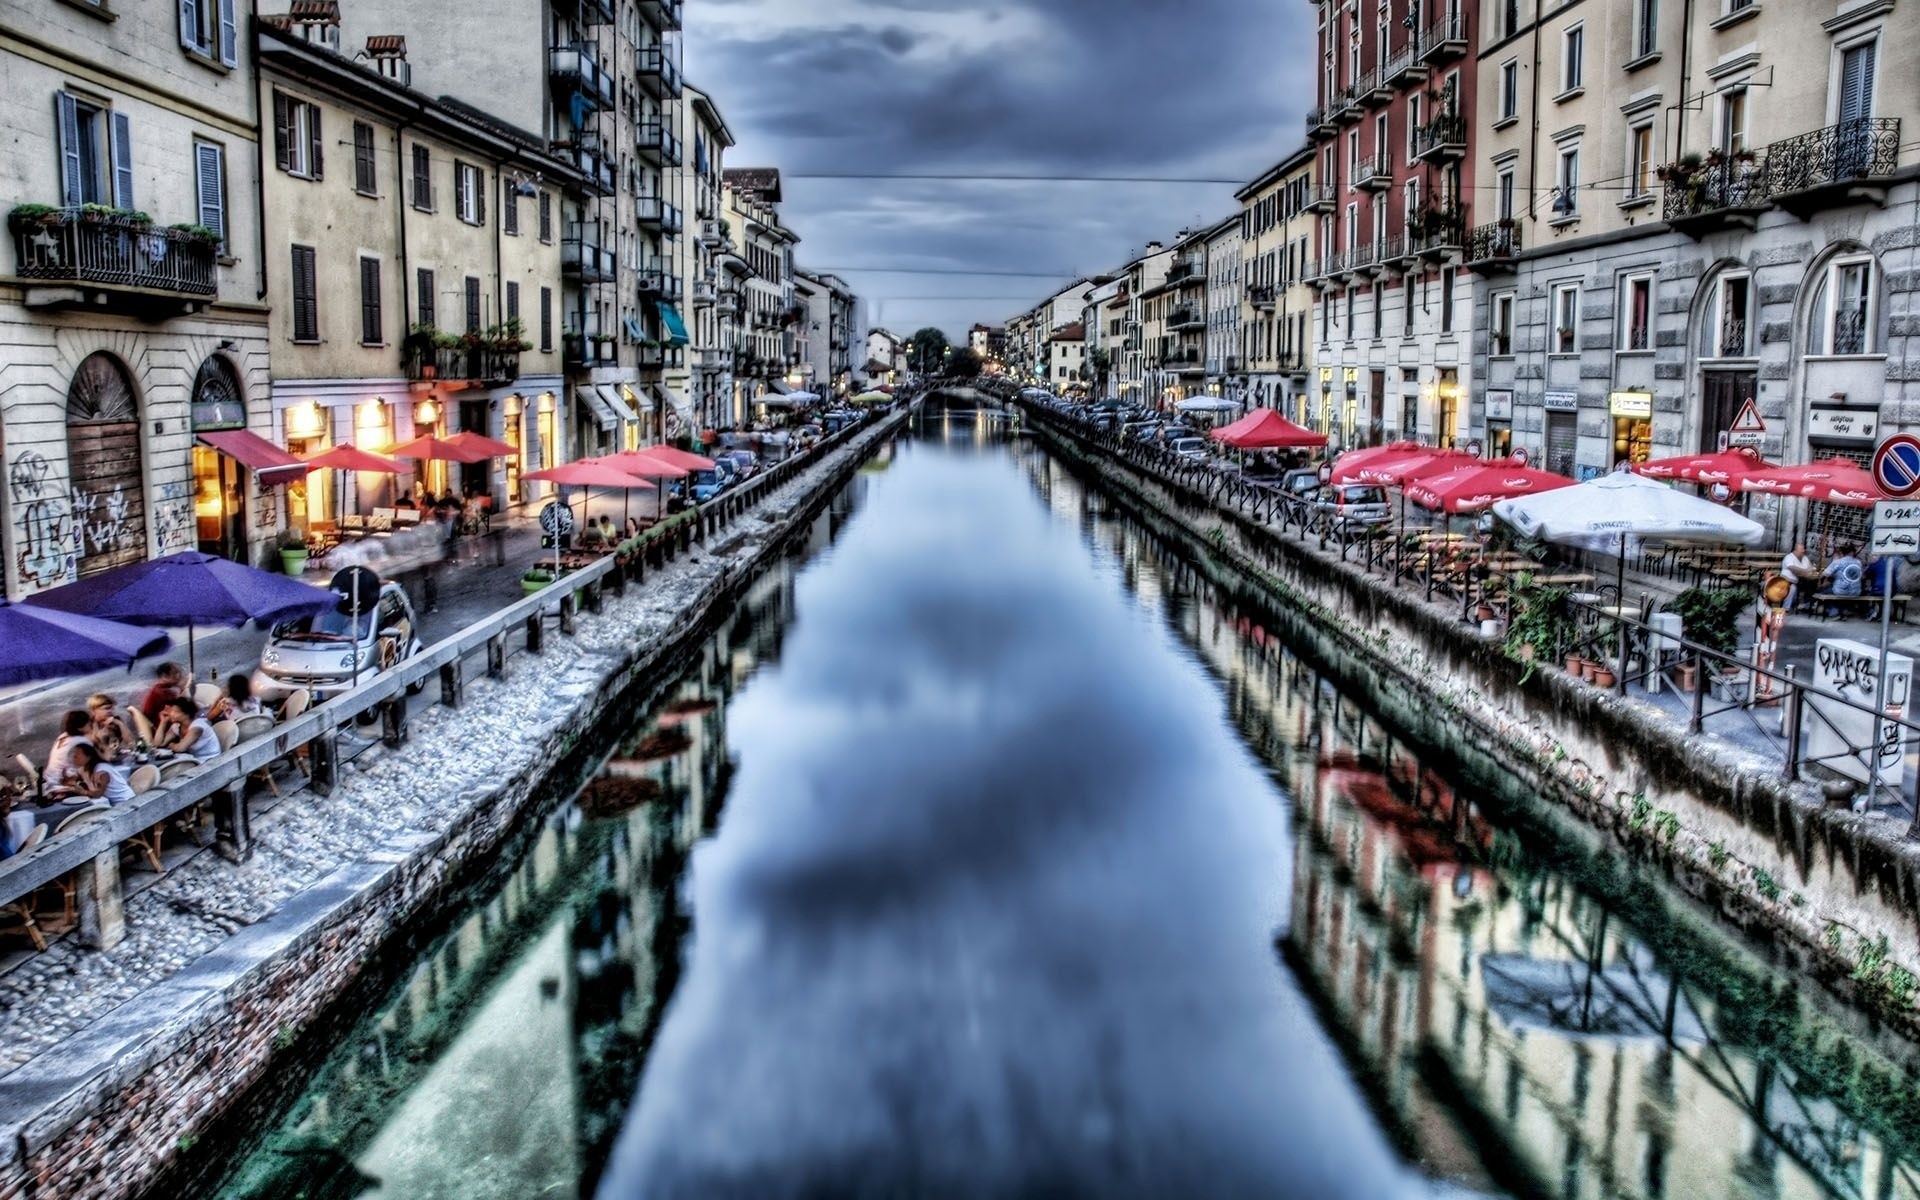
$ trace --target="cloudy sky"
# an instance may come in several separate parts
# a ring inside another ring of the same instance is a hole
[[[786,175],[784,215],[801,236],[802,265],[840,271],[868,300],[868,320],[903,333],[934,323],[957,335],[975,320],[1000,321],[1050,291],[1052,273],[1087,274],[1120,264],[1147,242],[1234,211],[1230,184],[808,179],[809,174],[975,174],[1245,180],[1297,147],[1311,98],[1312,8],[1293,0],[688,0],[685,38],[688,79],[712,92],[739,143],[727,156],[728,166],[778,165]],[[1042,272],[1042,276],[878,273],[875,265],[935,271]]]

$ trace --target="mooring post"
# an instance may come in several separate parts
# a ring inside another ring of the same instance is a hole
[[[330,795],[338,785],[338,729],[329,724],[308,745],[311,771],[310,784],[314,790],[322,795]]]
[[[457,657],[440,668],[441,702],[445,707],[456,708],[460,707],[464,697],[463,661]]]
[[[537,655],[542,653],[543,649],[544,629],[544,619],[541,613],[535,612],[526,619],[526,648],[528,653]]]
[[[505,629],[491,635],[486,643],[487,673],[491,679],[505,679],[507,672],[507,641]]]
[[[124,894],[119,865],[119,851],[116,845],[80,866],[75,873],[75,897],[80,943],[88,949],[103,950],[117,946],[125,937]]]

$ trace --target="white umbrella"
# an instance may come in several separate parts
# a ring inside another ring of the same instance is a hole
[[[1183,413],[1217,413],[1238,411],[1241,406],[1236,402],[1217,397],[1201,396],[1178,401],[1175,407]]]
[[[785,398],[786,402],[791,405],[800,405],[814,403],[822,399],[819,394],[803,390],[797,390],[787,394]]]
[[[1620,560],[1618,582],[1624,594],[1624,567],[1628,537],[1753,545],[1765,535],[1762,525],[1727,508],[1652,479],[1625,472],[1614,472],[1574,486],[1497,501],[1491,511],[1527,536],[1562,544],[1602,547],[1617,543]]]

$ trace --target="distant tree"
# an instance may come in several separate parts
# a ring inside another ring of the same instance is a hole
[[[970,379],[980,375],[982,368],[982,363],[978,354],[969,347],[960,347],[953,351],[947,361],[945,374],[955,378]]]
[[[923,375],[937,373],[941,368],[951,344],[944,332],[935,327],[925,327],[915,332],[907,341],[908,362],[914,371]]]
[[[1104,397],[1106,393],[1106,388],[1112,365],[1110,352],[1105,347],[1097,347],[1089,353],[1087,361],[1089,374],[1094,384],[1094,395],[1096,399]]]

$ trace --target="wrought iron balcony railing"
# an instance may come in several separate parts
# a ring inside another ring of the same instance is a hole
[[[86,282],[195,296],[213,295],[217,289],[216,246],[198,234],[134,223],[121,217],[94,214],[79,208],[53,209],[36,218],[11,220],[17,254],[17,274],[28,279]]]
[[[1899,118],[1858,118],[1769,144],[1765,152],[1766,183],[1770,195],[1777,196],[1891,176],[1898,167],[1900,124]]]
[[[1478,226],[1467,235],[1465,254],[1465,261],[1476,266],[1489,267],[1501,263],[1509,263],[1521,250],[1521,229],[1518,223],[1509,219]]]

